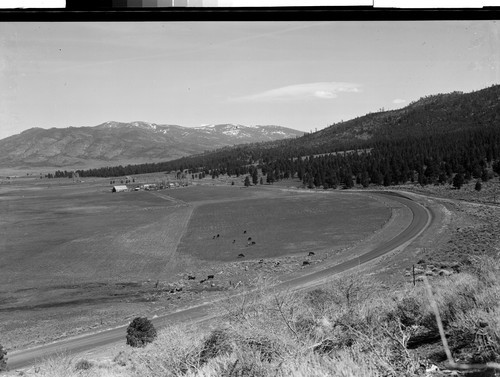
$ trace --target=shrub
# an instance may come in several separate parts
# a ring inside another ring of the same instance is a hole
[[[315,289],[310,291],[306,293],[305,297],[305,301],[313,308],[321,312],[325,311],[328,307],[332,305],[331,293],[324,289],[320,288]]]
[[[0,372],[5,371],[7,371],[7,359],[6,355],[8,353],[4,350],[2,345],[0,343]]]
[[[92,368],[93,365],[90,361],[83,359],[81,360],[79,360],[75,365],[75,370],[79,371],[82,370],[88,370]]]
[[[127,329],[127,334],[126,338],[127,344],[133,347],[143,347],[147,344],[152,342],[156,338],[157,334],[156,330],[153,325],[152,322],[145,317],[136,317],[129,325]]]
[[[199,360],[200,364],[204,364],[211,359],[221,355],[230,353],[232,351],[232,347],[229,334],[225,331],[221,329],[218,329],[211,332],[209,336],[205,339],[203,343],[203,347],[199,355]]]
[[[121,351],[114,357],[113,362],[114,362],[120,366],[124,367],[125,366],[126,366],[129,360],[128,356],[122,351]]]
[[[255,353],[259,358],[261,362],[271,362],[275,359],[280,355],[280,350],[283,346],[268,338],[264,337],[259,337],[257,338],[249,338],[245,339],[246,346],[245,349],[248,348],[249,351]]]
[[[420,325],[425,314],[424,309],[419,301],[414,297],[410,296],[408,297],[404,297],[396,306],[394,312],[389,312],[389,321],[392,316],[400,319],[402,325],[406,327],[416,325]]]
[[[253,357],[255,356],[251,353],[241,353],[237,359],[233,362],[226,362],[221,368],[218,375],[222,376],[233,377],[265,377],[270,375],[268,370],[266,370],[265,366],[261,364],[258,360]]]

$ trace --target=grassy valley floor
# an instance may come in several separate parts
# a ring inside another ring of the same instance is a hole
[[[277,256],[261,265],[256,261],[238,260],[225,262],[225,266],[234,266],[237,278],[247,277],[252,286],[262,288],[245,297],[229,297],[219,307],[220,319],[209,326],[196,324],[172,326],[161,331],[156,341],[143,349],[135,349],[122,345],[75,357],[62,356],[25,371],[24,375],[59,376],[375,376],[439,376],[450,375],[430,298],[437,304],[452,355],[459,364],[482,364],[500,362],[500,234],[496,229],[500,219],[500,208],[494,205],[439,197],[437,190],[430,196],[422,196],[413,189],[407,194],[432,209],[434,220],[426,231],[401,252],[387,255],[363,267],[334,278],[329,283],[307,292],[275,292],[269,295],[268,284],[261,277],[278,273],[268,262],[289,261],[279,264],[282,273],[319,267],[323,263],[332,263],[335,259],[325,259],[318,264],[302,267],[301,262],[307,259],[306,254]],[[191,220],[185,235],[200,235],[199,243],[226,242],[206,237],[221,228],[205,229]],[[452,373],[474,376],[491,376],[500,375],[494,368],[476,369],[469,371],[456,371]],[[210,208],[217,206],[218,194],[215,190],[211,197],[194,209],[206,211],[205,216],[210,216]],[[183,283],[182,295],[172,286],[173,293],[169,297],[186,297],[187,284]],[[186,196],[196,192],[177,190],[176,199],[187,201]],[[398,209],[392,208],[392,226],[397,225]],[[433,294],[429,296],[424,280],[429,279]],[[378,232],[365,236],[365,241],[376,240]],[[320,251],[308,259],[320,259]],[[207,285],[207,290],[219,288],[217,280],[214,287]],[[189,291],[192,299],[203,297]],[[155,286],[152,281],[141,286]],[[345,251],[357,249],[347,245]],[[250,285],[243,285],[240,289],[249,289]],[[190,273],[197,274],[199,270],[194,268]],[[242,226],[236,222],[235,229]],[[205,272],[209,263],[203,265]]]

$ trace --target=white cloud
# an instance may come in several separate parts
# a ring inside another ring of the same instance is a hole
[[[404,99],[394,99],[392,102],[395,104],[401,104],[406,102],[406,100]]]
[[[236,102],[257,102],[280,101],[289,101],[309,99],[332,99],[337,98],[339,93],[346,92],[356,93],[361,91],[360,89],[361,85],[353,83],[341,82],[317,82],[315,83],[310,83],[293,85],[281,87],[274,89],[251,95],[235,98],[229,101]]]

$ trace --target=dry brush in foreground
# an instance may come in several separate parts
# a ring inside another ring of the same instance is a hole
[[[247,295],[229,299],[222,307],[222,319],[212,328],[174,326],[160,331],[156,340],[145,348],[128,350],[119,354],[111,361],[95,362],[65,357],[48,361],[39,367],[36,374],[29,371],[24,375],[60,377],[58,376],[159,376],[223,376],[232,377],[255,376],[440,376],[443,369],[449,368],[433,306],[437,307],[450,352],[457,364],[480,364],[481,375],[488,376],[500,375],[494,367],[500,360],[500,261],[488,257],[473,257],[461,272],[447,277],[434,278],[431,282],[433,299],[429,300],[425,285],[408,285],[398,292],[390,292],[369,279],[351,274],[340,277],[327,286],[302,293],[274,292],[263,284],[260,289]],[[486,362],[494,368],[485,368]]]

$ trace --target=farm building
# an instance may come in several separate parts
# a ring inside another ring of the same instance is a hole
[[[113,192],[123,192],[128,191],[128,187],[125,185],[115,185],[117,186],[113,186],[112,191]]]

